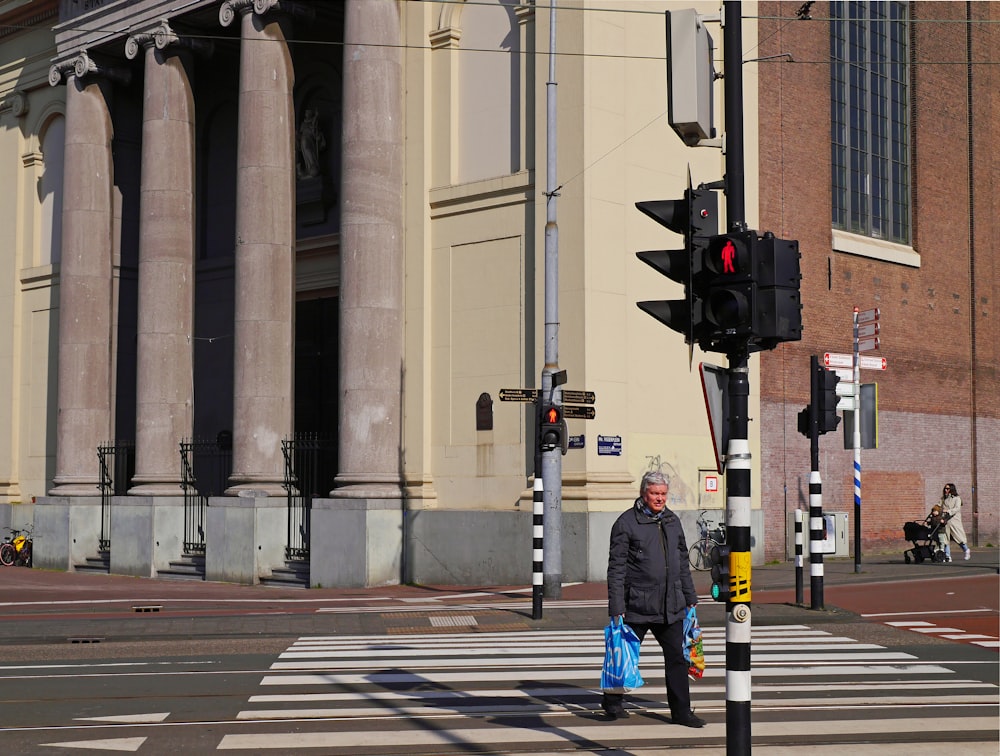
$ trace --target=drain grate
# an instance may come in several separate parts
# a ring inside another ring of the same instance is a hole
[[[439,627],[474,626],[478,625],[476,618],[472,615],[454,615],[450,616],[446,615],[431,615],[429,619],[432,626]]]
[[[102,637],[72,637],[67,640],[71,643],[78,644],[95,643],[99,643],[105,639]]]
[[[148,605],[144,606],[141,605],[137,606],[133,606],[133,611],[137,613],[141,613],[158,612],[162,609],[162,605]]]

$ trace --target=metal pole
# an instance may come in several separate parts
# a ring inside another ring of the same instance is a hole
[[[748,436],[748,353],[745,348],[738,353],[728,354],[729,364],[730,441],[727,454],[726,495],[727,540],[731,543],[730,562],[731,590],[727,610],[726,635],[726,710],[727,756],[751,756],[751,532],[750,528],[751,464]],[[725,188],[728,226],[732,230],[745,230],[742,47],[742,15],[740,2],[728,1],[724,3],[723,23],[726,168]]]
[[[800,605],[804,603],[803,552],[803,514],[801,509],[796,508],[794,512],[795,562],[795,586],[796,596],[795,600],[796,604]]]
[[[854,498],[855,506],[854,535],[855,573],[861,573],[861,436],[860,430],[861,420],[861,403],[858,324],[859,308],[854,306],[853,313],[853,377],[855,394],[854,399],[854,418],[853,439],[854,461],[853,465],[854,473]]]
[[[809,520],[810,538],[810,609],[824,609],[824,557],[819,543],[824,540],[825,530],[822,507],[822,484],[819,469],[819,410],[820,394],[822,390],[818,357],[813,354],[810,358],[810,405],[809,409],[811,462],[809,484],[809,504],[810,516]]]
[[[547,153],[546,170],[546,193],[547,209],[545,231],[545,314],[544,353],[545,363],[542,373],[542,395],[555,404],[561,404],[561,390],[554,385],[553,374],[558,372],[558,228],[556,220],[556,200],[558,195],[556,149],[557,120],[555,67],[556,61],[556,0],[550,0],[549,74],[546,86],[547,111],[546,142]],[[544,593],[547,598],[561,598],[562,567],[561,530],[561,449],[555,449],[542,453],[542,478],[544,486],[544,520],[548,542],[544,552]]]

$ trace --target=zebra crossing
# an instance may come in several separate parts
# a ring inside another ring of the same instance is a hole
[[[710,723],[702,730],[670,726],[660,651],[653,642],[645,643],[640,668],[647,684],[626,699],[632,718],[609,723],[600,711],[598,681],[603,658],[603,635],[599,630],[435,633],[399,635],[316,636],[299,638],[272,664],[236,720],[262,727],[222,736],[218,749],[262,752],[303,748],[334,754],[550,752],[554,749],[601,749],[725,744],[725,641],[723,628],[703,628],[707,666],[704,678],[690,683],[694,709]],[[844,737],[924,743],[929,736],[967,740],[979,734],[995,747],[997,736],[998,686],[964,677],[948,666],[804,625],[773,625],[753,628],[753,736],[755,742],[859,742]]]

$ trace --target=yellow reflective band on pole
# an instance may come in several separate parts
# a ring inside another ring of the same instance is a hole
[[[739,602],[751,602],[751,552],[730,552],[730,601]]]

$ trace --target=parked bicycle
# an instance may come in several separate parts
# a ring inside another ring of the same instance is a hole
[[[6,537],[0,547],[0,563],[4,566],[21,566],[32,567],[32,548],[31,531],[11,528],[6,529],[12,534]]]
[[[689,558],[691,566],[696,570],[704,571],[710,569],[712,562],[712,548],[726,544],[726,527],[724,523],[713,524],[706,519],[707,510],[703,510],[698,516],[697,523],[699,530],[699,538],[689,549]]]

